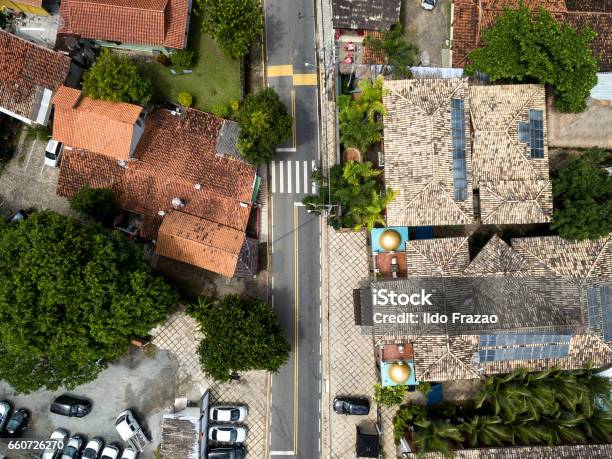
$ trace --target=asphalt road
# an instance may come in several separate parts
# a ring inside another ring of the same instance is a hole
[[[319,218],[306,212],[300,205],[303,198],[313,190],[310,178],[313,169],[319,165],[318,129],[318,94],[316,68],[304,63],[316,64],[314,3],[306,0],[265,0],[265,35],[267,84],[275,89],[294,116],[294,132],[292,138],[280,146],[276,159],[269,165],[271,222],[270,270],[271,274],[271,303],[285,330],[293,351],[289,362],[272,377],[269,450],[271,456],[309,458],[320,457],[321,343],[321,223]]]

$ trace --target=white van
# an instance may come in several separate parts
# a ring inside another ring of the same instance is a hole
[[[44,164],[48,166],[54,167],[58,167],[59,165],[62,147],[62,143],[52,139],[50,139],[47,144],[45,152],[45,157]]]

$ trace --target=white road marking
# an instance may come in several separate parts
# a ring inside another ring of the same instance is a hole
[[[32,153],[37,143],[37,139],[36,138],[32,144],[26,163],[24,167],[24,171],[27,171],[27,169],[29,162],[31,158]]]
[[[279,161],[280,184],[279,189],[280,187],[280,193],[284,193],[284,175],[283,162],[281,161]]]
[[[276,148],[276,152],[283,152],[294,153],[296,152],[296,148],[290,147],[292,148]]]
[[[271,451],[270,454],[270,456],[295,456],[295,452],[293,451]]]
[[[295,191],[296,193],[300,193],[300,178],[299,174],[300,168],[300,163],[297,159],[295,162],[295,186],[296,190]]]
[[[275,171],[276,165],[276,161],[271,161],[271,183],[272,181],[271,188],[271,192],[274,193],[276,192]]]
[[[304,193],[307,193],[308,191],[308,187],[309,175],[307,171],[308,171],[308,161],[303,161],[304,177]]]
[[[287,173],[288,185],[288,189],[287,191],[288,193],[292,193],[292,178],[291,165],[292,161],[288,159],[287,164]]]
[[[311,185],[312,189],[312,194],[316,194],[316,185],[313,181]],[[314,170],[315,168],[315,160],[312,160],[312,165],[311,170]]]

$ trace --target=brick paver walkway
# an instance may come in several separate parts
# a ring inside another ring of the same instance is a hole
[[[346,395],[366,397],[372,401],[373,386],[378,380],[372,334],[364,334],[359,326],[354,325],[353,289],[367,285],[369,272],[366,232],[339,232],[329,229],[329,282],[330,294],[329,298],[330,320],[330,390],[332,398],[338,395]],[[341,459],[353,458],[355,453],[355,439],[356,425],[369,424],[371,429],[376,421],[376,407],[374,403],[368,417],[342,416],[331,413],[330,421],[331,433],[331,457]],[[393,410],[382,410],[383,437],[382,442],[387,457],[394,457],[391,422]]]
[[[226,404],[238,403],[248,405],[249,413],[244,425],[249,430],[245,444],[250,457],[257,458],[264,458],[266,447],[265,441],[266,429],[266,397],[267,377],[264,371],[256,371],[242,374],[239,382],[227,383],[220,384],[206,377],[201,371],[197,354],[197,347],[200,334],[195,320],[183,313],[178,311],[165,324],[154,331],[152,343],[163,349],[167,349],[175,354],[179,362],[178,379],[190,378],[193,382],[201,385],[203,389],[211,389],[211,404]]]

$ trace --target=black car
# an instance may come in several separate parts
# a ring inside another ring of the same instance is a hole
[[[333,401],[333,408],[335,412],[339,414],[352,415],[368,415],[370,410],[369,401],[366,399],[353,398],[345,397],[336,397]]]
[[[5,432],[8,437],[20,437],[27,426],[30,418],[29,412],[22,408],[13,412],[6,425]]]
[[[208,459],[244,459],[246,455],[245,447],[240,446],[225,448],[215,448],[210,450],[207,455]]]
[[[90,413],[93,404],[87,399],[67,394],[63,394],[55,399],[51,404],[50,411],[53,413],[65,416],[74,417],[83,417]]]

